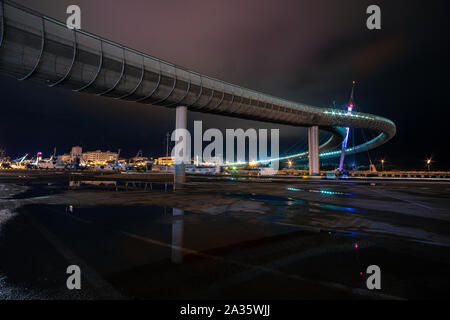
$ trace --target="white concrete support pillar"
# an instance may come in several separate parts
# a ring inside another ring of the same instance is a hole
[[[184,154],[176,154],[175,157],[174,188],[174,190],[178,190],[182,189],[183,185],[185,182],[185,163],[183,162]],[[187,130],[187,106],[178,106],[176,109],[176,124],[175,129],[182,129]],[[181,143],[187,144],[186,137],[181,134],[176,134],[176,140],[180,139],[180,136],[183,136],[183,142]],[[186,152],[186,146],[182,149]]]
[[[308,136],[309,158],[309,175],[319,175],[320,166],[319,165],[319,130],[318,126],[313,126],[308,128]]]

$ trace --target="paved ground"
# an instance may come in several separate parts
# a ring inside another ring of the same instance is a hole
[[[176,192],[159,177],[157,182],[141,181],[115,181],[114,177],[72,176],[64,174],[33,177],[0,177],[0,299],[260,299],[431,298],[450,298],[450,183],[409,181],[340,181],[295,179],[191,178],[183,192]],[[82,291],[69,291],[66,287],[66,267],[73,264],[79,265],[82,271]],[[366,288],[366,270],[369,265],[378,265],[381,269],[382,290],[371,291]]]

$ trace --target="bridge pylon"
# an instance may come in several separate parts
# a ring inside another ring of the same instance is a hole
[[[175,155],[174,186],[174,190],[182,190],[186,180],[185,177],[185,152],[187,152],[187,136],[181,131],[187,131],[187,106],[177,106],[176,109],[176,120],[175,133],[176,143],[180,143],[182,144],[181,148],[183,152],[176,152]],[[183,140],[180,142],[180,138]]]
[[[319,165],[319,130],[318,126],[313,126],[308,128],[308,146],[309,154],[308,152],[309,162],[309,175],[313,176],[314,175],[319,175],[320,166]]]

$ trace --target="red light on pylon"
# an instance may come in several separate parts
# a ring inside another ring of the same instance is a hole
[[[352,84],[355,85],[356,83],[356,81],[352,81]]]

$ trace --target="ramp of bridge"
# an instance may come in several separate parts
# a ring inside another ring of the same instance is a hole
[[[344,132],[343,127],[362,128],[379,132],[377,137],[363,144],[347,149],[349,154],[371,149],[383,144],[395,135],[396,128],[393,122],[385,118],[369,114],[355,112],[349,114],[344,110],[317,107],[285,100],[238,86],[194,72],[81,30],[71,30],[63,23],[10,1],[0,0],[0,73],[22,80],[28,80],[53,87],[57,86],[75,91],[89,93],[119,99],[173,108],[182,105],[193,111],[217,114],[246,119],[304,127],[317,126],[332,133],[331,138],[320,146],[321,157],[336,156],[340,151],[328,151],[339,145],[343,138]],[[307,157],[308,151],[295,156]]]

